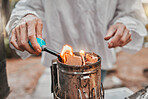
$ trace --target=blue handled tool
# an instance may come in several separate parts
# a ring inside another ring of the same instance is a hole
[[[36,38],[38,43],[42,49],[43,44],[44,45],[46,45],[46,42],[43,40],[39,38]],[[30,41],[28,42],[31,48],[34,49]]]
[[[37,38],[37,41],[40,46],[42,49],[42,51],[45,51],[51,54],[56,56],[61,59],[63,59],[60,57],[60,53],[51,49],[47,48],[46,46],[46,42],[43,40],[39,38]],[[34,49],[30,41],[28,41],[29,44],[32,49]]]

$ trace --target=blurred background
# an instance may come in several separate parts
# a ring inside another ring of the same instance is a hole
[[[0,41],[5,44],[4,45],[0,45],[0,49],[3,49],[3,53],[7,53],[3,56],[1,51],[0,54],[0,58],[2,58],[6,59],[6,68],[7,74],[8,84],[10,88],[10,92],[7,98],[8,99],[32,99],[33,96],[35,99],[49,99],[50,96],[48,95],[50,88],[48,80],[50,80],[48,75],[50,75],[48,71],[50,69],[48,69],[41,65],[40,61],[41,57],[39,56],[32,56],[29,58],[25,60],[20,59],[15,52],[15,51],[9,48],[9,41],[7,33],[6,35],[5,27],[8,20],[11,12],[18,0],[0,0],[0,16],[0,34],[2,34],[0,40],[4,40],[4,42]],[[137,53],[132,55],[125,52],[119,51],[121,50],[117,48],[117,63],[115,64],[113,69],[109,70],[104,82],[104,88],[107,89],[115,88],[126,87],[135,92],[147,86],[148,84],[148,36],[146,36],[145,39],[142,50],[141,51]],[[147,16],[148,18],[148,0],[142,0],[144,9]],[[145,26],[148,31],[148,24]]]

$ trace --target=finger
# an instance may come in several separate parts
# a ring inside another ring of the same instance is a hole
[[[108,31],[106,37],[105,35],[104,40],[108,40],[112,37],[113,37],[117,29],[113,26],[111,27],[110,27]]]
[[[36,31],[36,36],[37,38],[41,38],[42,40],[42,29],[43,25],[41,20],[39,19],[37,20]]]
[[[131,35],[128,35],[128,38],[124,44],[120,45],[120,47],[122,47],[127,44],[131,41],[132,41]]]
[[[20,49],[24,51],[24,50],[21,46],[20,40],[21,42],[20,31],[19,27],[18,25],[15,29],[16,37],[17,44]]]
[[[23,22],[20,26],[20,30],[21,42],[20,40],[21,46],[22,48],[27,51],[31,54],[36,54],[36,52],[29,46],[28,41],[27,29],[26,25],[27,26],[25,22]]]
[[[123,46],[127,44],[132,41],[132,38],[130,38]]]
[[[114,36],[110,42],[109,43],[109,48],[115,47],[120,43],[118,41],[122,38],[124,31],[126,27],[124,25],[120,25],[117,30]]]
[[[27,23],[27,27],[28,37],[32,45],[32,46],[34,49],[38,54],[41,53],[41,48],[37,42],[35,30],[35,22],[33,21],[28,21]]]
[[[124,45],[126,42],[131,36],[131,34],[130,34],[128,29],[125,29],[124,33],[122,37],[119,42],[120,42],[120,45]]]
[[[11,40],[10,38],[10,43],[18,50],[25,51],[21,49],[20,49],[18,45],[16,39],[17,41],[16,36],[15,29],[13,29],[12,31]]]

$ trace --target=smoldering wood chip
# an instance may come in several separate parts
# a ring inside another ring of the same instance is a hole
[[[74,56],[67,54],[66,56],[66,60],[65,64],[70,65],[82,65],[82,60],[80,56]]]
[[[98,57],[97,57],[92,54],[86,54],[86,62],[87,64],[92,63],[94,63],[98,61]]]

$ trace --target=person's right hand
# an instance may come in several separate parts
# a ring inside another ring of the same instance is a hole
[[[10,43],[17,49],[21,51],[24,51],[25,50],[32,54],[34,54],[39,55],[37,54],[41,53],[41,48],[37,42],[37,39],[35,38],[41,38],[42,40],[42,27],[43,25],[41,19],[40,19],[34,15],[30,14],[27,15],[21,19],[21,20],[17,26],[12,30],[12,34],[11,36]],[[28,41],[30,40],[31,43],[33,48],[34,48],[34,50],[30,47]]]

